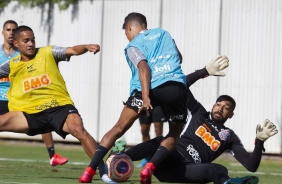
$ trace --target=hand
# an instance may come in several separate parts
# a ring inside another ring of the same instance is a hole
[[[227,57],[225,56],[218,55],[218,56],[211,61],[211,62],[206,65],[206,68],[209,74],[209,75],[218,76],[225,76],[225,73],[223,72],[219,72],[222,70],[228,67],[229,65],[229,61]]]
[[[271,120],[266,119],[264,122],[262,128],[260,124],[257,125],[256,130],[256,136],[259,140],[264,141],[265,141],[270,137],[278,133],[278,130],[277,130],[275,125],[271,122],[269,121]]]
[[[93,52],[95,54],[99,52],[100,50],[100,46],[97,44],[89,44],[87,47],[87,48],[89,52]]]
[[[143,103],[141,107],[139,108],[138,113],[141,113],[141,111],[146,110],[147,117],[148,116],[150,116],[149,110],[152,109],[153,109],[153,108],[150,102],[150,98],[145,99],[147,100],[143,100]]]

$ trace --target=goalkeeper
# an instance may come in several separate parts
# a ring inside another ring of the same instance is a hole
[[[250,183],[255,184],[259,182],[257,176],[248,176],[240,178],[230,178],[228,175],[228,170],[223,166],[212,162],[228,149],[236,159],[249,171],[254,172],[258,169],[264,149],[264,142],[270,137],[276,134],[278,131],[273,123],[266,119],[261,127],[259,124],[256,129],[255,150],[250,154],[246,151],[239,138],[233,131],[224,125],[227,120],[233,116],[236,103],[234,99],[227,95],[219,96],[212,108],[211,112],[207,112],[205,108],[195,99],[189,88],[195,82],[199,79],[209,75],[222,76],[226,74],[220,71],[227,67],[226,63],[227,57],[218,56],[203,69],[197,71],[186,76],[188,95],[188,121],[184,128],[173,152],[159,165],[155,169],[154,174],[158,180],[162,182],[185,183],[203,183],[212,182],[218,184]],[[133,161],[140,160],[146,156],[153,156],[163,138],[162,136],[139,144],[130,149],[125,152]]]

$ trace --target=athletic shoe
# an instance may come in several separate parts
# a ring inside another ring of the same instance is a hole
[[[152,162],[148,162],[144,167],[140,174],[140,183],[143,184],[151,184],[152,182],[152,175],[154,172],[155,167],[153,163]]]
[[[53,166],[62,165],[68,162],[68,158],[61,157],[61,155],[55,153],[54,155],[50,160],[50,165]]]
[[[82,183],[92,183],[92,179],[95,174],[95,172],[91,167],[87,167],[82,174],[79,179],[79,182]]]
[[[113,154],[119,153],[123,153],[125,151],[126,147],[126,141],[124,140],[118,140],[120,141],[116,141],[114,145],[111,149],[109,156]]]
[[[232,178],[225,182],[224,184],[257,184],[259,181],[258,177],[254,176],[244,176],[246,177],[238,178]]]
[[[143,158],[137,166],[137,168],[143,168],[146,164],[148,161],[145,157],[144,160]]]
[[[105,183],[115,184],[119,184],[118,183],[109,178],[107,174],[104,174],[102,177],[102,181]]]

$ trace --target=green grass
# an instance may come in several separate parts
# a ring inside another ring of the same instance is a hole
[[[56,152],[64,156],[69,158],[69,163],[63,166],[51,167],[49,164],[48,154],[44,144],[40,143],[10,141],[0,140],[0,183],[27,184],[67,184],[78,183],[78,178],[90,161],[84,152],[81,146],[65,144],[55,144]],[[248,172],[233,158],[222,156],[215,162],[226,166],[229,170],[231,177],[239,177],[247,175],[255,175],[259,177],[260,183],[265,184],[271,183],[272,184],[282,184],[282,158],[264,157],[263,158],[261,165],[257,173],[252,173]],[[139,175],[140,169],[136,168],[133,175],[128,182],[123,182],[124,184],[129,183],[139,183]],[[96,174],[92,182],[97,184],[102,183],[98,174]],[[160,183],[157,179],[153,178],[153,183]],[[137,165],[138,161],[134,164]],[[20,161],[17,159],[23,159]],[[279,175],[275,175],[276,172]],[[2,159],[7,158],[8,160]]]

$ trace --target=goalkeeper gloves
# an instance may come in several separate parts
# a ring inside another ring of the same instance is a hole
[[[256,130],[256,136],[259,140],[264,141],[265,141],[270,137],[278,133],[278,130],[277,130],[275,125],[271,122],[269,121],[271,120],[266,119],[263,124],[263,126],[262,126],[259,124],[257,125]]]
[[[206,65],[206,70],[208,71],[209,75],[218,76],[225,76],[225,73],[223,72],[219,72],[222,70],[228,67],[229,65],[229,61],[227,57],[225,56],[218,55],[218,56],[211,61],[211,62]]]

